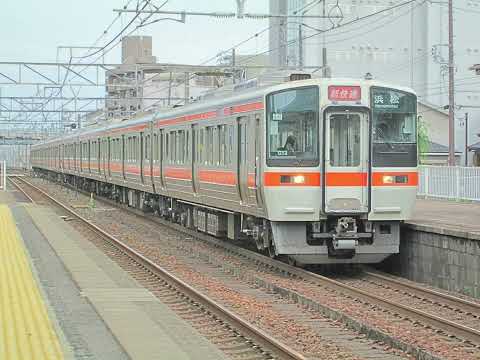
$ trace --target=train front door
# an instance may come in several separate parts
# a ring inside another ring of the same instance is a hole
[[[351,214],[368,212],[369,200],[369,129],[368,114],[363,112],[345,111],[339,111],[335,110],[326,114],[324,126],[325,141],[324,156],[324,172],[323,176],[324,192],[324,210],[328,213],[342,213]]]

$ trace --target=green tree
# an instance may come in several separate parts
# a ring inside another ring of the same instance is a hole
[[[428,126],[421,115],[420,114],[417,118],[417,138],[419,157],[419,162],[422,163],[425,159],[426,155],[425,154],[429,151],[430,143],[429,137],[428,134]]]

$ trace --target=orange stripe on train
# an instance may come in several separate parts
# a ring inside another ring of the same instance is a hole
[[[367,186],[368,182],[368,178],[367,173],[357,172],[326,172],[326,186],[332,187],[343,186],[349,186],[353,187],[360,186]]]

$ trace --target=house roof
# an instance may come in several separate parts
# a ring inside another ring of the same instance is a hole
[[[428,111],[434,111],[442,114],[446,116],[448,116],[448,111],[447,111],[442,107],[429,102],[424,100],[418,100],[418,103],[425,107],[426,107],[430,110]]]
[[[468,69],[470,70],[474,70],[478,76],[479,73],[480,75],[480,64],[474,64],[473,66]]]
[[[429,146],[427,151],[426,152],[426,153],[431,154],[439,154],[437,155],[444,154],[448,154],[449,150],[448,146],[444,145],[429,141]],[[457,149],[455,152],[459,154],[461,154],[460,153]]]
[[[480,142],[478,142],[473,144],[469,146],[468,145],[468,150],[471,151],[476,151],[474,152],[480,151]]]

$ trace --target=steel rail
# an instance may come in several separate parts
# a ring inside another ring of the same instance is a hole
[[[168,271],[144,256],[115,237],[108,233],[79,214],[41,189],[24,179],[18,179],[81,221],[103,237],[120,251],[145,268],[186,295],[190,299],[199,303],[206,307],[217,316],[227,321],[245,335],[274,353],[282,359],[290,360],[307,360],[303,355],[272,337],[254,325],[248,322],[224,307],[212,299],[192,287]]]
[[[426,312],[386,299],[368,292],[321,275],[305,271],[305,275],[299,275],[305,278],[309,278],[324,283],[324,285],[350,296],[358,298],[366,302],[375,304],[383,308],[402,315],[411,320],[417,320],[436,328],[476,344],[480,344],[480,331]]]
[[[224,248],[270,267],[276,268],[285,273],[293,275],[305,280],[308,280],[315,284],[330,288],[346,295],[360,299],[368,303],[375,304],[394,313],[398,313],[409,319],[421,321],[423,324],[431,326],[476,344],[480,344],[480,331],[420,310],[389,300],[325,276],[308,271],[265,256],[247,249],[241,248],[204,234],[199,233],[186,228],[180,225],[165,221],[156,221],[157,219],[146,217],[135,210],[121,206],[124,209],[138,216],[142,217],[155,223],[170,227],[176,230],[215,244]],[[108,199],[101,199],[105,202],[118,207],[120,205]]]
[[[364,273],[369,276],[394,284],[399,288],[410,291],[412,290],[421,294],[427,294],[437,299],[437,301],[442,301],[454,307],[459,307],[463,310],[480,316],[480,303],[477,303],[461,298],[448,294],[437,291],[432,289],[426,288],[409,283],[387,276],[374,272],[368,270],[364,270]]]
[[[9,176],[8,179],[14,186],[17,190],[18,190],[33,204],[35,204],[35,202],[32,197],[25,192],[12,178],[14,176]]]

